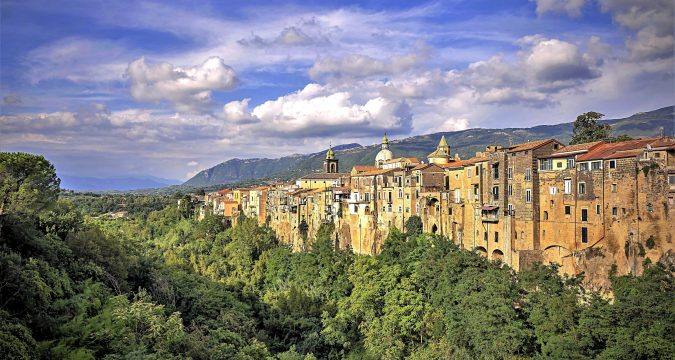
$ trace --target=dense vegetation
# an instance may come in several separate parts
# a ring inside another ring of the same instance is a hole
[[[349,252],[333,250],[330,225],[322,226],[310,252],[296,254],[277,242],[272,230],[243,217],[235,227],[225,229],[220,218],[211,215],[199,223],[173,202],[156,211],[135,213],[127,219],[91,218],[89,204],[58,198],[58,180],[51,165],[39,156],[3,153],[0,157],[0,352],[5,358],[148,359],[192,358],[197,359],[310,359],[314,358],[391,359],[454,359],[584,358],[623,359],[671,358],[675,352],[675,302],[672,271],[659,264],[648,265],[642,276],[612,276],[614,298],[609,300],[581,288],[579,278],[562,279],[553,267],[540,266],[518,273],[467,251],[460,251],[448,239],[427,234],[392,232],[379,256],[355,256]]]

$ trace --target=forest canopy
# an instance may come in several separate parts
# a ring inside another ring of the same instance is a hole
[[[112,359],[135,358],[162,359],[476,359],[564,358],[575,359],[647,359],[670,358],[675,354],[675,298],[673,290],[673,269],[660,264],[647,264],[641,276],[612,276],[612,298],[582,288],[582,277],[562,278],[555,267],[538,265],[518,273],[498,262],[491,262],[473,252],[458,249],[448,238],[414,231],[403,233],[393,229],[378,256],[359,256],[333,247],[331,224],[321,227],[308,252],[297,253],[278,241],[272,230],[253,219],[240,218],[236,226],[225,228],[223,219],[213,214],[198,222],[188,209],[180,209],[175,198],[83,197],[59,196],[59,181],[53,166],[41,156],[15,153],[0,153],[0,354],[11,359]],[[112,219],[98,215],[115,210],[118,203],[131,204],[128,217]]]

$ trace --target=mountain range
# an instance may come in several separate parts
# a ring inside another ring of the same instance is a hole
[[[416,157],[425,162],[427,154],[434,150],[443,134],[451,148],[451,152],[459,154],[461,158],[468,158],[474,155],[476,151],[483,151],[486,145],[493,144],[509,145],[553,137],[564,143],[569,142],[572,136],[573,122],[559,124],[535,126],[530,128],[515,128],[493,129],[476,128],[452,132],[441,132],[416,136],[390,141],[390,148],[396,157]],[[322,169],[326,149],[312,154],[286,156],[279,158],[232,159],[200,172],[184,183],[182,187],[207,187],[264,178],[273,179],[288,179]],[[664,135],[671,135],[675,132],[674,106],[669,106],[655,110],[638,113],[625,118],[602,120],[612,126],[612,136],[623,134],[636,138],[642,137],[659,136],[662,127]],[[354,143],[333,147],[339,162],[340,171],[350,171],[355,164],[372,164],[377,153],[381,149],[379,144],[364,146]]]

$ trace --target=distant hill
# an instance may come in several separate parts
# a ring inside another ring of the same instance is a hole
[[[390,147],[396,157],[415,157],[426,161],[427,154],[434,150],[442,135],[445,135],[453,154],[457,153],[463,158],[467,158],[484,149],[486,145],[495,144],[508,145],[553,137],[565,143],[569,142],[572,136],[573,122],[554,125],[544,125],[526,128],[484,129],[480,128],[415,136],[390,142]],[[289,156],[276,159],[232,159],[200,172],[182,185],[186,187],[203,187],[244,181],[253,179],[270,178],[289,179],[313,171],[319,171],[322,167],[326,149],[310,154]],[[612,126],[612,135],[626,134],[633,137],[644,137],[657,136],[662,126],[665,135],[672,135],[675,129],[674,107],[670,106],[653,111],[638,113],[629,117],[620,119],[602,120]],[[371,164],[380,148],[379,144],[367,146],[356,144],[348,144],[334,147],[341,171],[349,171],[355,164]]]
[[[181,181],[148,176],[100,178],[96,177],[87,177],[68,175],[60,175],[61,183],[61,188],[70,190],[83,191],[96,191],[113,190],[124,191],[140,189],[156,188],[160,188],[168,186],[181,184]]]

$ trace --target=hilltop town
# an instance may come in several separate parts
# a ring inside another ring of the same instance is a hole
[[[420,218],[424,232],[446,236],[462,248],[475,251],[491,260],[500,261],[516,270],[526,268],[535,263],[558,264],[561,274],[584,274],[591,283],[603,284],[611,270],[624,274],[641,272],[645,261],[672,262],[674,223],[672,210],[675,205],[675,138],[658,137],[612,143],[600,141],[567,146],[554,138],[507,146],[491,145],[468,159],[460,159],[443,137],[426,160],[395,156],[386,135],[382,138],[381,149],[371,164],[356,165],[348,172],[342,171],[332,148],[325,155],[323,171],[306,174],[293,183],[276,183],[261,187],[224,189],[198,197],[200,218],[208,212],[224,216],[228,223],[235,223],[240,215],[255,218],[275,231],[280,241],[299,251],[308,251],[322,223],[333,223],[336,229],[333,235],[335,248],[348,249],[358,254],[378,254],[392,227],[405,231],[408,220]]]

